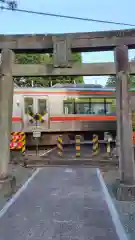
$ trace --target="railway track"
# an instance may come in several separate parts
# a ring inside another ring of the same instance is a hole
[[[34,150],[35,149],[31,150],[27,150],[26,152],[27,156],[33,156],[42,157],[46,155],[46,154],[50,152],[50,150],[54,149],[52,148],[45,147],[40,149],[39,149],[37,153],[36,149]]]
[[[76,154],[75,147],[70,145],[71,146],[64,147],[62,156],[59,156],[58,153],[57,147],[52,147],[54,148],[47,149],[40,151],[38,155],[35,154],[34,151],[29,151],[26,155],[22,164],[25,167],[41,167],[50,166],[77,165],[90,165],[95,167],[96,166],[107,166],[105,165],[117,166],[118,164],[118,160],[110,157],[105,151],[104,153],[104,149],[101,149],[99,153],[97,155],[93,155],[91,147],[86,145],[81,146],[80,157],[76,157]]]

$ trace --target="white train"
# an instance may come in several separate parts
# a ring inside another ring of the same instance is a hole
[[[73,138],[74,133],[80,133],[84,139],[88,132],[102,131],[116,131],[116,119],[115,108],[116,110],[115,101],[115,89],[100,88],[90,87],[86,85],[82,87],[74,85],[68,86],[56,85],[49,88],[14,88],[13,106],[12,127],[12,131],[24,131],[27,135],[27,144],[29,145],[34,144],[35,140],[33,138],[33,131],[36,127],[36,123],[42,134],[40,141],[40,144],[50,145],[56,143],[56,139],[59,134],[64,133],[69,138]],[[40,117],[40,121],[34,121],[34,114],[39,114],[43,117]],[[134,96],[135,90],[132,88],[132,95],[133,103],[135,99]]]

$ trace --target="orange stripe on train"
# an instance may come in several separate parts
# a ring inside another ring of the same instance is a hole
[[[95,115],[97,116],[56,116],[50,117],[50,121],[81,121],[79,120],[85,121],[89,120],[90,121],[112,121],[116,120],[116,116],[101,116]],[[13,117],[12,120],[12,122],[23,122],[23,119],[18,117]]]
[[[81,121],[79,120],[84,121],[89,121],[87,120],[92,121],[114,121],[116,120],[116,116],[99,116],[95,115],[97,116],[55,116],[50,118],[51,121]]]
[[[33,94],[39,95],[43,95],[43,94],[47,95],[52,94],[57,95],[55,94],[60,95],[66,95],[64,94],[69,95],[77,95],[75,94],[82,95],[111,95],[115,94],[115,92],[107,91],[101,91],[103,92],[97,91],[72,91],[68,92],[70,91],[58,92],[59,91],[55,92],[49,92],[41,91],[43,92],[34,91],[36,92],[32,91],[14,91],[14,94],[30,94],[35,95]]]
[[[12,122],[23,122],[23,119],[19,117],[12,117]]]

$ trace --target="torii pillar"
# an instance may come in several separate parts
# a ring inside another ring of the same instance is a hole
[[[7,49],[3,49],[1,53],[1,57],[0,74],[0,182],[5,180],[3,179],[8,179],[9,174],[8,170],[8,166],[10,159],[10,146],[9,148],[10,142],[12,124],[12,115],[13,95],[13,88],[12,69],[12,64],[14,60],[14,55],[12,51],[12,50]]]
[[[124,45],[116,47],[115,52],[116,73],[117,77],[116,88],[116,100],[117,122],[117,134],[119,146],[119,160],[120,180],[120,184],[118,188],[117,195],[117,197],[121,200],[126,200],[124,199],[130,200],[134,198],[135,198],[135,174],[134,153],[133,149],[132,132],[132,125],[131,102],[131,97],[129,92],[130,84],[129,68],[128,57],[128,47]]]

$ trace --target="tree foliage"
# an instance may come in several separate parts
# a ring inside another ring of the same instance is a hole
[[[106,83],[106,87],[115,87],[116,85],[116,76],[109,76],[109,78],[108,78]]]
[[[7,7],[12,10],[18,9],[17,8],[18,4],[17,1],[11,1],[7,0],[9,1],[1,0],[0,1],[0,2],[4,4],[1,6]]]
[[[114,76],[109,76],[109,77],[106,83],[106,87],[116,87],[116,75]],[[131,88],[135,88],[135,76],[130,76],[130,84]],[[134,57],[132,61],[135,61],[135,59]]]
[[[106,83],[106,87],[116,87],[116,76],[110,76],[107,81]],[[130,76],[130,84],[131,88],[135,88],[135,76]]]
[[[83,77],[73,76],[75,77],[67,76],[61,76],[59,77],[35,77],[19,78],[15,78],[14,81],[18,86],[22,86],[29,87],[33,86],[36,87],[36,86],[41,87],[47,87],[53,85],[57,83],[74,83],[74,81],[77,83],[83,83]],[[21,64],[52,64],[53,62],[53,60],[52,55],[48,54],[27,54],[23,53],[25,54],[16,54],[16,63]],[[80,53],[77,53],[73,54],[73,62],[82,62],[81,54]]]

